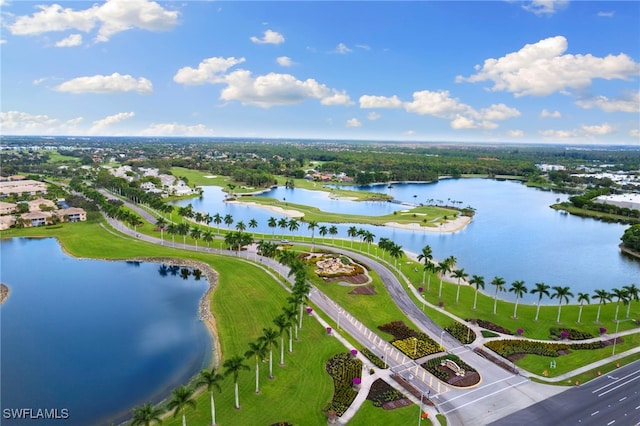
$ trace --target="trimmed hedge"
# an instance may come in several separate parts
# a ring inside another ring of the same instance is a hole
[[[577,350],[582,350],[599,349],[605,346],[602,342],[582,343],[573,344],[537,342],[525,340],[498,340],[485,343],[485,346],[504,357],[508,357],[517,354],[530,354],[544,356],[557,357],[561,355],[560,351],[567,351],[572,349]]]
[[[444,329],[463,344],[469,344],[473,342],[476,338],[475,332],[465,325],[456,321],[452,324]]]

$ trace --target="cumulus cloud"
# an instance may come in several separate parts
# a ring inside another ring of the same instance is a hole
[[[195,85],[207,83],[219,83],[224,82],[224,73],[230,68],[245,61],[245,58],[240,58],[230,57],[226,58],[218,57],[212,57],[203,60],[196,68],[188,67],[184,67],[178,70],[173,79],[176,83],[191,85]]]
[[[266,108],[277,105],[288,105],[297,104],[309,99],[320,99],[323,104],[328,105],[344,104],[350,102],[346,93],[331,89],[313,79],[300,80],[289,74],[271,73],[253,78],[250,71],[244,70],[238,70],[228,74],[225,78],[227,85],[221,92],[220,99],[228,101],[236,100],[244,104],[254,105]]]
[[[487,59],[482,66],[476,65],[477,73],[465,78],[461,76],[456,77],[457,82],[476,82],[489,81],[493,82],[492,91],[507,91],[513,93],[516,97],[528,95],[539,96],[544,96],[570,89],[580,89],[590,86],[594,78],[611,80],[616,79],[627,80],[640,74],[640,65],[624,53],[617,55],[609,55],[603,58],[596,57],[590,54],[582,55],[565,54],[568,46],[566,38],[562,36],[556,36],[542,40],[533,44],[528,44],[518,51],[510,53],[498,59]]]
[[[543,109],[540,113],[539,117],[540,116],[542,118],[561,118],[561,113],[558,111],[548,111],[547,109]]]
[[[352,52],[352,49],[348,48],[344,43],[339,43],[335,50],[336,53],[343,54],[347,54]]]
[[[583,125],[580,127],[575,129],[563,130],[548,129],[539,131],[542,136],[548,139],[554,139],[561,140],[585,138],[593,139],[593,137],[610,135],[617,132],[617,129],[613,126],[607,123],[596,125]]]
[[[366,109],[367,108],[385,108],[389,109],[396,108],[401,108],[403,105],[402,101],[395,95],[391,97],[379,96],[364,95],[359,98],[360,108]]]
[[[214,136],[215,134],[213,130],[202,124],[192,125],[186,125],[175,123],[154,123],[139,133],[140,136]]]
[[[367,115],[367,119],[371,121],[375,121],[381,118],[381,116],[379,113],[375,112],[371,112]]]
[[[10,32],[15,35],[34,35],[49,32],[76,30],[86,32],[98,28],[95,40],[99,42],[108,41],[114,34],[134,28],[152,31],[164,31],[172,29],[178,22],[178,12],[165,9],[157,3],[149,0],[109,0],[99,5],[95,4],[86,9],[78,10],[63,7],[57,4],[35,6],[39,11],[29,16],[18,16],[8,27]]]
[[[266,30],[262,38],[260,38],[253,36],[249,39],[254,43],[259,44],[275,44],[275,45],[279,44],[284,43],[285,39],[280,33],[270,30]]]
[[[152,83],[147,79],[142,77],[137,79],[129,75],[122,75],[118,73],[114,73],[110,75],[98,75],[86,77],[80,77],[69,80],[59,85],[55,89],[56,91],[74,93],[95,93],[102,94],[122,92],[136,92],[142,94],[153,93]]]
[[[24,135],[77,133],[76,126],[84,119],[81,117],[76,117],[66,121],[50,117],[44,114],[33,114],[12,110],[14,111],[0,112],[0,128],[2,128],[4,134],[20,134]]]
[[[89,130],[89,134],[105,134],[108,128],[123,121],[131,118],[135,116],[135,112],[124,112],[111,115],[99,120],[94,121],[91,128]]]
[[[609,123],[605,123],[601,125],[584,125],[580,128],[585,134],[592,135],[607,135],[616,132],[615,128],[608,124]]]
[[[631,129],[629,132],[629,134],[631,137],[640,138],[640,129]]]
[[[285,56],[281,56],[276,59],[276,62],[280,65],[285,67],[289,67],[293,65],[293,61],[289,57]]]
[[[347,126],[345,127],[355,127],[355,128],[363,126],[362,125],[362,124],[357,118],[353,118],[348,120],[347,120],[345,125]]]
[[[524,131],[518,129],[514,129],[507,132],[507,135],[511,137],[515,137],[518,138],[524,136]]]
[[[576,105],[585,109],[598,108],[606,112],[625,112],[636,113],[640,112],[640,92],[635,92],[626,94],[619,99],[610,99],[604,96],[600,96],[576,101]]]
[[[59,41],[54,45],[57,47],[71,47],[78,46],[82,44],[82,35],[80,34],[72,34],[67,37]]]
[[[546,15],[553,15],[559,10],[567,6],[569,2],[568,0],[533,0],[529,2],[525,2],[522,7],[526,10],[539,16]]]

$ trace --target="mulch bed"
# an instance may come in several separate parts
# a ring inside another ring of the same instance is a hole
[[[399,400],[398,400],[387,402],[382,405],[383,410],[390,410],[407,406],[413,404],[412,400],[406,399],[401,399]]]
[[[365,283],[370,279],[364,274],[357,274],[359,275],[349,276],[343,276],[327,277],[323,277],[324,282],[344,281],[351,282],[349,283],[356,284],[361,284]]]
[[[604,345],[605,346],[609,346],[613,345],[615,339],[617,345],[618,344],[624,343],[624,341],[623,337],[616,337],[618,338],[614,338],[607,340],[602,341],[602,342]]]
[[[464,377],[457,376],[452,371],[452,374],[447,382],[451,385],[459,387],[467,387],[472,386],[480,382],[480,375],[476,372],[466,372]]]
[[[354,288],[353,290],[349,292],[349,294],[362,295],[374,295],[378,293],[375,291],[375,287],[371,285],[365,285],[367,286],[362,286]]]

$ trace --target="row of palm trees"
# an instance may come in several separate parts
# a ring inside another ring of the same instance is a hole
[[[282,308],[282,312],[274,318],[273,323],[274,327],[265,327],[261,336],[249,344],[244,356],[236,355],[225,360],[223,364],[224,374],[219,373],[215,367],[200,372],[193,386],[181,386],[173,391],[165,409],[173,411],[173,416],[182,415],[182,425],[186,426],[186,408],[196,408],[195,393],[196,388],[205,386],[210,395],[210,403],[212,424],[216,425],[214,390],[221,391],[220,383],[228,376],[233,377],[234,387],[234,407],[240,409],[238,381],[241,372],[250,370],[249,366],[245,364],[245,359],[253,359],[255,363],[255,392],[260,393],[259,380],[260,376],[259,371],[260,362],[268,356],[269,368],[269,378],[274,380],[273,367],[273,350],[280,347],[280,365],[285,366],[285,336],[288,337],[288,352],[293,353],[293,340],[299,340],[298,330],[302,328],[303,309],[310,290],[310,286],[307,281],[305,265],[291,250],[275,250],[276,244],[260,241],[264,247],[273,244],[274,249],[263,254],[269,257],[276,257],[280,263],[290,268],[289,276],[294,275],[294,284],[287,300],[288,304]],[[166,410],[161,407],[156,407],[151,404],[146,404],[133,410],[132,426],[149,425],[162,422],[162,416]]]

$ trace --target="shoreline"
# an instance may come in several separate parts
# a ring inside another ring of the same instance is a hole
[[[264,208],[274,213],[281,214],[291,218],[295,218],[296,219],[304,217],[304,213],[296,210],[290,209],[288,210],[281,207],[275,206],[271,206],[263,204],[252,202],[247,202],[234,200],[225,201],[225,203],[231,203],[248,205],[253,207],[257,207]]]
[[[431,227],[423,226],[418,223],[403,224],[395,222],[387,222],[383,225],[399,229],[418,231],[440,233],[454,233],[463,229],[471,222],[472,218],[468,216],[460,216],[455,219],[447,222],[436,227]]]

